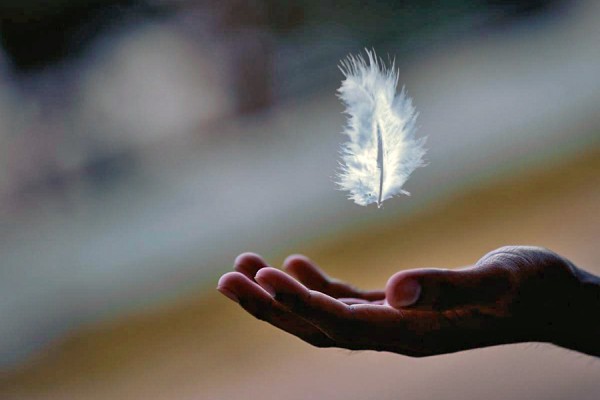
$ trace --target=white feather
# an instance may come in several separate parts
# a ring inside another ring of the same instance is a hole
[[[393,63],[390,68],[386,68],[381,60],[376,57],[375,53],[367,50],[368,62],[361,56],[350,56],[342,62],[340,68],[345,77],[337,94],[345,104],[348,117],[347,124],[343,133],[348,136],[348,140],[342,147],[340,169],[337,175],[339,189],[349,191],[349,198],[359,205],[375,203],[380,207],[383,201],[401,193],[409,195],[402,187],[412,172],[417,168],[425,165],[423,158],[426,151],[423,146],[426,138],[415,139],[415,124],[417,116],[411,100],[403,90],[396,94],[398,75]]]

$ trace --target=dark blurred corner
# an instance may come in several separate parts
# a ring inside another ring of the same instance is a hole
[[[79,57],[86,46],[106,28],[108,24],[116,19],[126,6],[130,5],[133,1],[125,0],[95,0],[76,2],[66,0],[44,1],[26,0],[22,1],[14,0],[7,0],[0,3],[0,26],[1,42],[11,60],[16,72],[24,74],[31,73],[67,59]]]
[[[86,45],[126,14],[134,13],[140,16],[156,16],[185,8],[191,9],[201,7],[219,15],[219,24],[224,33],[239,32],[246,28],[267,28],[274,33],[283,35],[306,24],[329,23],[353,26],[368,35],[386,36],[391,33],[397,33],[402,26],[407,26],[405,19],[417,17],[418,21],[431,20],[430,10],[440,14],[451,9],[455,15],[469,10],[476,12],[488,9],[498,13],[499,19],[530,16],[546,11],[562,1],[558,0],[534,0],[512,1],[508,0],[446,1],[426,9],[416,0],[392,1],[381,1],[367,6],[362,2],[351,1],[347,2],[275,1],[245,1],[241,0],[209,1],[176,0],[168,1],[100,0],[75,1],[69,0],[4,0],[0,5],[0,29],[2,44],[9,55],[17,71],[27,73],[66,59],[80,56]],[[393,24],[381,24],[381,16],[394,20]]]
[[[231,61],[242,68],[238,82],[241,112],[256,110],[269,104],[267,90],[270,61],[267,40],[260,40],[263,33],[283,37],[305,28],[319,24],[341,26],[350,29],[366,43],[379,42],[409,33],[412,38],[422,36],[423,31],[437,29],[434,25],[450,23],[483,15],[486,26],[515,18],[529,17],[550,10],[562,0],[483,0],[473,1],[457,0],[437,2],[428,5],[416,0],[382,1],[367,4],[359,1],[338,2],[290,1],[283,2],[270,0],[258,1],[229,0],[219,1],[167,0],[142,1],[128,0],[91,0],[83,1],[61,0],[4,0],[0,5],[0,40],[17,74],[34,73],[52,65],[80,57],[93,40],[112,28],[143,18],[162,18],[174,13],[190,13],[202,17],[209,16],[214,30],[230,39],[230,44],[236,46],[238,57]],[[261,87],[259,96],[247,94],[257,92],[257,87],[244,86],[247,81],[255,81]]]
[[[10,202],[19,208],[46,193],[55,193],[59,199],[68,198],[71,188],[87,184],[108,183],[139,168],[136,156],[140,135],[133,141],[124,132],[108,139],[99,128],[73,122],[81,93],[81,77],[98,54],[103,55],[101,43],[112,37],[107,46],[116,46],[119,42],[118,32],[125,32],[149,21],[164,23],[188,36],[188,40],[202,39],[212,44],[211,51],[221,51],[221,57],[215,57],[204,49],[196,49],[225,76],[231,107],[212,113],[214,119],[261,112],[276,102],[310,93],[332,79],[335,71],[328,67],[351,50],[359,50],[364,44],[394,47],[394,54],[406,55],[432,46],[475,29],[500,27],[508,21],[531,17],[548,12],[561,3],[557,0],[510,1],[506,0],[457,0],[427,3],[415,0],[370,2],[258,1],[226,0],[222,1],[158,0],[151,1],[105,0],[74,1],[70,0],[3,0],[0,5],[0,39],[6,58],[5,76],[0,85],[13,93],[7,101],[23,111],[24,119],[8,127],[3,143],[7,151],[5,178],[0,180],[0,203]],[[215,123],[208,120],[199,118],[195,123]],[[333,39],[327,41],[322,35],[331,35]]]

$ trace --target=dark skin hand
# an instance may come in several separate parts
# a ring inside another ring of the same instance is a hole
[[[384,290],[364,291],[328,277],[308,258],[296,255],[288,257],[283,266],[285,272],[271,267],[257,254],[243,253],[235,261],[234,271],[221,276],[217,290],[236,302],[250,314],[317,347],[337,347],[355,350],[387,351],[415,357],[435,355],[502,344],[534,341],[546,342],[600,357],[600,278],[576,267],[566,259],[548,250],[536,247],[510,246],[491,251],[472,266],[460,269],[420,269],[401,271],[390,277]]]

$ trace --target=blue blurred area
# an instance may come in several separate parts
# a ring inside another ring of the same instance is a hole
[[[218,273],[225,271],[237,253],[250,249],[267,255],[287,253],[306,241],[315,241],[350,229],[404,217],[465,188],[598,146],[600,119],[600,53],[598,49],[600,7],[596,1],[563,2],[445,1],[430,7],[416,1],[333,4],[311,1],[207,2],[177,1],[76,3],[64,0],[48,8],[45,2],[2,2],[0,16],[0,174],[0,364],[16,364],[54,338],[82,324],[160,302],[200,286],[212,290]],[[416,172],[406,186],[414,197],[391,200],[384,210],[358,208],[332,185],[344,119],[335,92],[341,78],[337,65],[340,58],[368,47],[396,58],[401,78],[420,113],[420,134],[428,137],[429,167]]]

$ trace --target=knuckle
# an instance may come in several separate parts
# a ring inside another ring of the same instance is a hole
[[[557,254],[545,248],[536,246],[503,246],[483,256],[476,265],[480,267],[496,269],[500,271],[504,270],[509,276],[519,281],[522,276],[542,275],[562,275],[563,277],[574,274],[573,267],[570,262]]]
[[[504,246],[490,252],[485,255],[478,261],[477,266],[492,266],[500,265],[498,266],[510,265],[514,264],[516,261],[520,261],[521,253],[521,248],[517,246]]]
[[[529,270],[535,269],[539,266],[536,260],[537,249],[518,246],[503,246],[485,255],[477,262],[476,267],[493,270],[497,276],[508,280],[510,287],[518,286],[521,280],[523,273]]]
[[[541,320],[552,320],[554,311],[561,309],[562,302],[558,300],[555,294],[558,290],[567,291],[576,285],[576,269],[568,260],[545,248],[532,246],[504,246],[487,254],[477,263],[480,267],[493,269],[507,278],[510,283],[510,289],[503,301],[497,304],[498,308],[504,310],[516,317],[524,318],[523,323],[527,325],[534,325]]]

